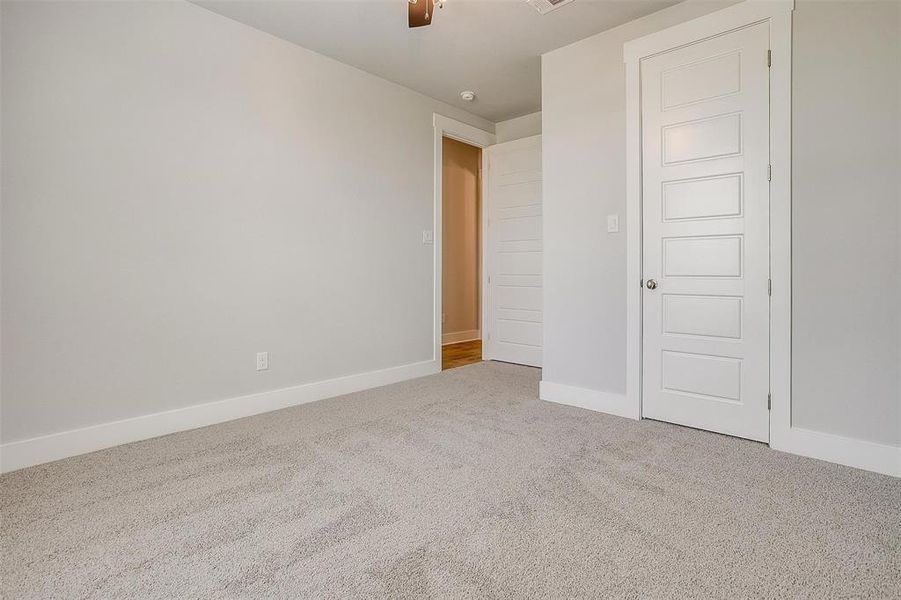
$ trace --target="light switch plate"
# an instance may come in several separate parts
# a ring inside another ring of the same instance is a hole
[[[607,233],[614,233],[619,232],[619,219],[618,215],[607,215]]]
[[[425,245],[433,244],[433,230],[422,230],[422,243]]]

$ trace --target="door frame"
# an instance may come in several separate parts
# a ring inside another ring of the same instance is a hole
[[[481,249],[484,242],[485,227],[484,210],[484,189],[486,148],[496,143],[496,135],[491,133],[438,113],[433,113],[434,143],[433,239],[434,306],[433,323],[433,359],[437,364],[437,369],[441,371],[442,351],[442,216],[443,207],[442,188],[443,152],[442,138],[447,137],[482,149],[480,176],[480,216],[481,222],[480,255],[484,254]],[[480,303],[484,307],[487,291],[484,282],[480,282]],[[484,324],[480,322],[480,330],[484,330]],[[482,265],[484,258],[480,256],[480,265]],[[484,272],[480,277],[484,279]],[[480,320],[482,312],[480,307]]]
[[[625,43],[624,56],[626,72],[627,146],[627,369],[626,396],[629,415],[640,419],[642,415],[642,227],[641,106],[640,67],[642,59],[762,22],[769,22],[772,60],[770,71],[770,159],[772,171],[770,185],[770,276],[771,280],[770,317],[769,387],[772,400],[770,416],[770,446],[779,449],[788,447],[791,434],[791,36],[791,18],[795,0],[774,0],[763,2],[748,0],[741,3]]]

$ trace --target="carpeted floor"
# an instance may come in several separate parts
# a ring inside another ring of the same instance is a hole
[[[751,598],[901,597],[901,480],[772,451],[763,445],[651,421],[636,422],[537,400],[538,370],[503,364],[483,363],[396,385],[125,446],[11,473],[0,479],[3,551],[0,592],[4,598],[440,597]]]

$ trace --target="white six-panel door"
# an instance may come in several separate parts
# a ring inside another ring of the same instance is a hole
[[[641,87],[643,252],[643,315],[642,416],[762,441],[769,441],[768,387],[769,373],[769,194],[768,171],[769,142],[768,25],[759,24],[641,60]]]
[[[542,223],[541,140],[540,135],[490,146],[487,150],[487,193],[485,197],[487,222],[485,241],[487,284],[486,312],[487,328],[483,341],[485,358],[535,366],[542,365]]]

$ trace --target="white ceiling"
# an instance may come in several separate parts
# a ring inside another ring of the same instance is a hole
[[[522,0],[446,0],[445,7],[437,11],[432,25],[409,30],[406,23],[406,0],[191,0],[203,7],[279,37],[464,109],[495,122],[540,110],[540,54],[675,4],[677,0],[577,0],[543,16]],[[478,97],[471,103],[462,102],[458,93],[467,89],[475,91]]]

